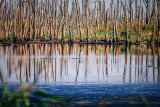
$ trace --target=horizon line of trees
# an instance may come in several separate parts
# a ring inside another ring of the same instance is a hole
[[[6,40],[15,41],[63,41],[84,41],[88,42],[101,40],[108,41],[112,41],[116,42],[119,41],[124,40],[128,42],[141,42],[139,41],[156,42],[154,41],[160,42],[160,0],[110,0],[110,4],[107,8],[106,0],[8,0],[0,0],[0,41],[8,41]]]

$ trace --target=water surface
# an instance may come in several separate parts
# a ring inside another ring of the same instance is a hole
[[[0,46],[0,82],[26,82],[49,83],[98,83],[112,84],[135,83],[156,83],[160,81],[160,68],[159,70],[160,62],[160,47],[143,45],[137,46],[117,46],[111,45],[113,46],[99,45],[82,45],[84,46],[76,45],[71,46],[69,45],[65,45],[35,44],[28,45],[22,45],[4,46]]]

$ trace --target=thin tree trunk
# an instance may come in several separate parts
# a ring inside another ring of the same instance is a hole
[[[138,9],[137,11],[138,7],[138,0],[135,0],[135,22],[137,19],[137,15]]]
[[[108,11],[107,9],[106,16],[106,31],[105,40],[109,39],[108,38]]]
[[[139,42],[140,34],[140,8],[138,8],[138,20],[137,33],[137,42]]]
[[[144,4],[146,8],[146,24],[149,24],[150,12],[150,0],[143,0],[144,2]]]
[[[158,0],[158,42],[160,42],[160,0]]]

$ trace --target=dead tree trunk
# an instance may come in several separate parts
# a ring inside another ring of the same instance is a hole
[[[106,29],[105,27],[106,31],[105,40],[109,39],[108,38],[108,11],[107,9],[106,16]]]
[[[133,1],[131,0],[129,2],[129,19],[130,17],[129,22],[132,27],[132,7]]]
[[[1,22],[2,14],[2,5],[4,2],[4,0],[1,0],[0,3],[0,20]]]
[[[55,20],[54,31],[54,40],[59,38],[58,37],[57,33],[58,35],[57,30],[57,10],[58,4],[58,0],[53,1],[55,2],[54,5],[55,5],[54,10],[55,8],[54,13],[54,20],[55,18],[54,22]]]
[[[81,27],[80,22],[80,8],[78,0],[75,0],[76,6],[76,24],[77,32],[80,37],[80,41],[82,41]]]
[[[158,37],[158,42],[160,42],[160,0],[158,0],[158,36],[157,39]]]
[[[103,18],[102,23],[105,24],[106,16],[106,11],[105,7],[106,9],[106,4],[105,0],[103,0],[102,5],[102,20]],[[103,25],[102,26],[104,29]]]
[[[33,12],[33,33],[34,39],[36,42],[36,0],[33,0],[32,10]]]
[[[85,0],[85,13],[86,25],[85,24],[86,28],[87,38],[87,43],[89,39],[89,30],[88,17],[88,7],[89,3],[88,5],[89,1],[87,0]]]
[[[138,16],[138,20],[137,33],[137,43],[139,43],[140,33],[140,7],[138,7],[138,12],[137,16],[138,14],[137,18]]]
[[[0,39],[2,35],[3,37],[3,34],[2,27],[3,29],[2,24],[2,6],[4,2],[4,0],[1,0],[0,3]]]
[[[116,42],[117,40],[117,24],[116,11],[115,4],[114,7],[114,28],[113,26],[114,32],[114,40],[112,41]]]
[[[127,31],[128,26],[126,25],[128,24],[127,21],[128,23],[127,18],[127,5],[126,0],[125,0],[124,11],[124,22],[125,26],[124,24],[125,28],[125,40],[127,44],[128,40],[128,36]]]
[[[146,24],[149,24],[150,12],[150,0],[143,0],[144,2],[144,4],[146,8]]]
[[[117,0],[117,12],[116,16],[118,19],[119,15],[120,9],[119,11],[120,7],[119,9],[120,4],[119,6],[120,0]]]
[[[135,22],[137,19],[137,15],[138,9],[137,11],[138,7],[138,0],[135,0]]]

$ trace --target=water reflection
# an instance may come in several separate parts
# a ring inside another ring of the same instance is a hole
[[[82,45],[84,46],[76,45],[71,46],[67,45],[57,45],[41,44],[36,45],[5,46],[0,46],[0,82],[31,82],[35,81],[42,82],[91,82],[100,83],[98,82],[108,83],[117,83],[152,82],[160,82],[160,47],[150,46],[140,45],[142,46],[132,46],[128,47],[122,46],[118,46],[111,45],[113,46],[97,45]]]

